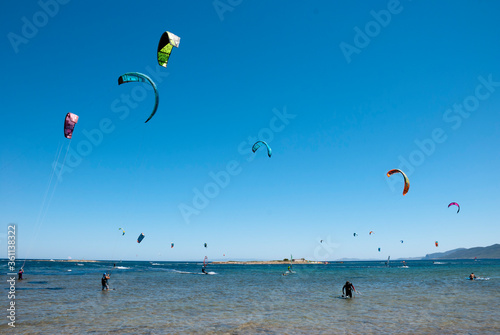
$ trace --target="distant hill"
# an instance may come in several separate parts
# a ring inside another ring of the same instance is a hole
[[[500,259],[500,244],[496,244],[486,247],[478,247],[466,249],[467,248],[459,248],[444,252],[428,254],[422,259],[428,260],[429,259],[473,259],[476,257],[479,259]]]

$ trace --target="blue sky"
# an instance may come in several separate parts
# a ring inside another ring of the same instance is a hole
[[[109,2],[44,1],[4,4],[2,12],[2,91],[0,181],[0,219],[5,225],[1,243],[6,247],[7,224],[17,223],[18,257],[45,258],[160,260],[244,259],[278,259],[292,256],[320,260],[413,257],[460,247],[487,246],[499,242],[498,216],[500,103],[499,3],[494,1],[443,1],[436,3],[413,1],[334,1],[210,1],[191,3],[183,1]],[[117,85],[118,76],[127,72],[140,72],[151,76],[158,86],[160,101],[156,115],[145,125],[153,106],[154,94],[146,84]],[[166,29],[181,37],[180,47],[173,50],[167,69],[157,66],[156,51],[159,38]],[[80,115],[71,141],[63,137],[63,120],[68,111]],[[410,177],[410,191],[403,197],[401,175],[386,177],[387,170],[400,167]],[[256,139],[268,140],[274,152],[269,159],[263,149],[252,155],[250,147]],[[460,214],[446,205],[457,201],[461,206]],[[135,241],[141,232],[147,236],[140,245]],[[127,230],[123,237],[117,228]]]

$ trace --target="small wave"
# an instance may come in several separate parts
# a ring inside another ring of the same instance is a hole
[[[66,271],[70,272],[73,270],[69,269]]]
[[[76,264],[79,266],[84,266],[84,264],[78,263]]]
[[[443,264],[447,264],[447,262],[433,262],[433,264],[438,264],[439,265]]]
[[[130,269],[130,267],[120,266],[116,266],[116,269]]]
[[[162,265],[159,263],[151,263],[151,265]]]
[[[178,270],[172,270],[173,272],[183,274],[197,274],[194,272],[180,271]]]

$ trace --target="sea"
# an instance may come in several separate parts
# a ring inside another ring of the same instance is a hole
[[[208,264],[208,276],[201,273],[202,262],[100,261],[96,262],[28,261],[24,265],[24,280],[13,283],[14,294],[10,285],[6,261],[4,271],[0,334],[500,334],[500,260],[471,260],[407,261],[408,268],[402,267],[401,261],[391,261],[389,267],[382,261],[332,262],[325,264],[292,265],[294,273],[284,276],[288,265],[246,265]],[[352,299],[342,299],[341,288],[349,280],[358,291]],[[110,272],[109,291],[101,291],[101,278],[104,272]],[[7,317],[12,316],[11,301],[15,301],[14,323]],[[485,280],[467,280],[471,272]],[[13,294],[16,299],[7,298]]]

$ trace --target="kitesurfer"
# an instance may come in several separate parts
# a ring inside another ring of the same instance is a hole
[[[352,298],[352,290],[356,291],[355,286],[354,288],[353,284],[348,281],[345,282],[347,283],[343,286],[342,291],[343,297],[347,297]]]
[[[291,272],[291,268],[292,267],[288,266],[288,272]]]
[[[18,280],[23,280],[23,275],[24,271],[23,268],[21,268],[18,273]]]
[[[473,273],[471,273],[469,277],[470,280],[474,280],[478,277]]]
[[[202,269],[202,273],[207,274],[208,274],[205,269],[206,267],[207,266],[203,266]]]
[[[108,280],[110,279],[110,275],[109,275],[106,273],[104,273],[102,279],[101,277],[102,290],[109,290]]]

